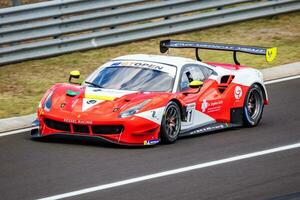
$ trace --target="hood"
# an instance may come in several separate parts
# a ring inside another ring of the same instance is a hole
[[[97,115],[97,116],[106,118],[111,117],[115,117],[119,116],[120,112],[124,111],[148,99],[152,99],[158,97],[160,99],[169,96],[164,93],[158,92],[141,92],[120,90],[106,89],[92,87],[86,86],[77,86],[69,84],[60,85],[53,90],[51,112],[56,113],[63,112],[73,114],[80,113],[87,116]],[[157,104],[157,100],[149,102],[153,105],[154,103]],[[148,105],[143,109],[147,109]]]

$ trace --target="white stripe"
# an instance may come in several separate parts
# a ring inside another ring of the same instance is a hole
[[[12,135],[25,132],[30,131],[34,128],[32,127],[28,128],[25,128],[12,131],[1,133],[0,132],[0,137],[9,136],[7,135]]]
[[[270,84],[281,82],[295,79],[300,78],[300,75],[295,75],[297,76],[292,76],[278,79],[274,80],[272,80],[264,82],[265,85]]]
[[[96,186],[70,192],[61,194],[40,199],[41,200],[55,200],[70,197],[76,196],[89,193],[117,187],[121,186],[135,183],[152,179],[168,176],[199,169],[218,165],[236,161],[251,158],[260,156],[274,153],[291,149],[299,148],[300,147],[300,143],[295,143],[297,144],[292,144],[275,148],[265,150],[237,156],[227,158],[199,164],[189,166],[175,169],[161,172],[147,175],[134,178],[128,179],[107,184],[101,185]]]

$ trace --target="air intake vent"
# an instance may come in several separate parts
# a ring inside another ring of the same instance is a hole
[[[119,134],[123,132],[124,128],[123,126],[119,125],[96,125],[92,126],[93,135],[94,134]]]
[[[221,78],[221,83],[227,83],[228,80],[230,76],[228,75],[226,75]]]
[[[70,124],[62,122],[57,121],[50,119],[45,118],[44,121],[47,127],[49,127],[49,128],[57,130],[66,132],[70,132]]]
[[[90,132],[89,129],[88,125],[79,125],[73,124],[73,131],[77,133],[89,133]]]
[[[234,78],[236,76],[230,75],[224,75],[226,76],[222,76],[220,82],[219,86],[218,87],[220,93],[223,93],[227,88]]]

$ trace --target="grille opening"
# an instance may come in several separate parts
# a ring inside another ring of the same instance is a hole
[[[89,133],[90,132],[89,129],[88,125],[81,125],[73,124],[73,131],[77,133]]]
[[[93,127],[92,125],[92,130],[94,134],[119,134],[123,132],[124,128],[122,125],[94,125]]]
[[[71,128],[70,130],[70,124],[54,120],[45,118],[44,121],[47,127],[52,128],[50,129],[55,129],[61,131],[70,132]]]

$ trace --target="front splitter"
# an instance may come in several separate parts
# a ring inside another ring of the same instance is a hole
[[[153,146],[150,144],[146,144],[148,145],[142,144],[138,144],[119,142],[115,141],[99,136],[81,135],[68,133],[66,132],[61,132],[53,133],[46,135],[41,135],[39,131],[39,129],[38,127],[31,130],[31,137],[32,139],[51,138],[56,138],[73,139],[77,139],[89,141],[97,141],[109,143],[117,145],[128,146]]]

